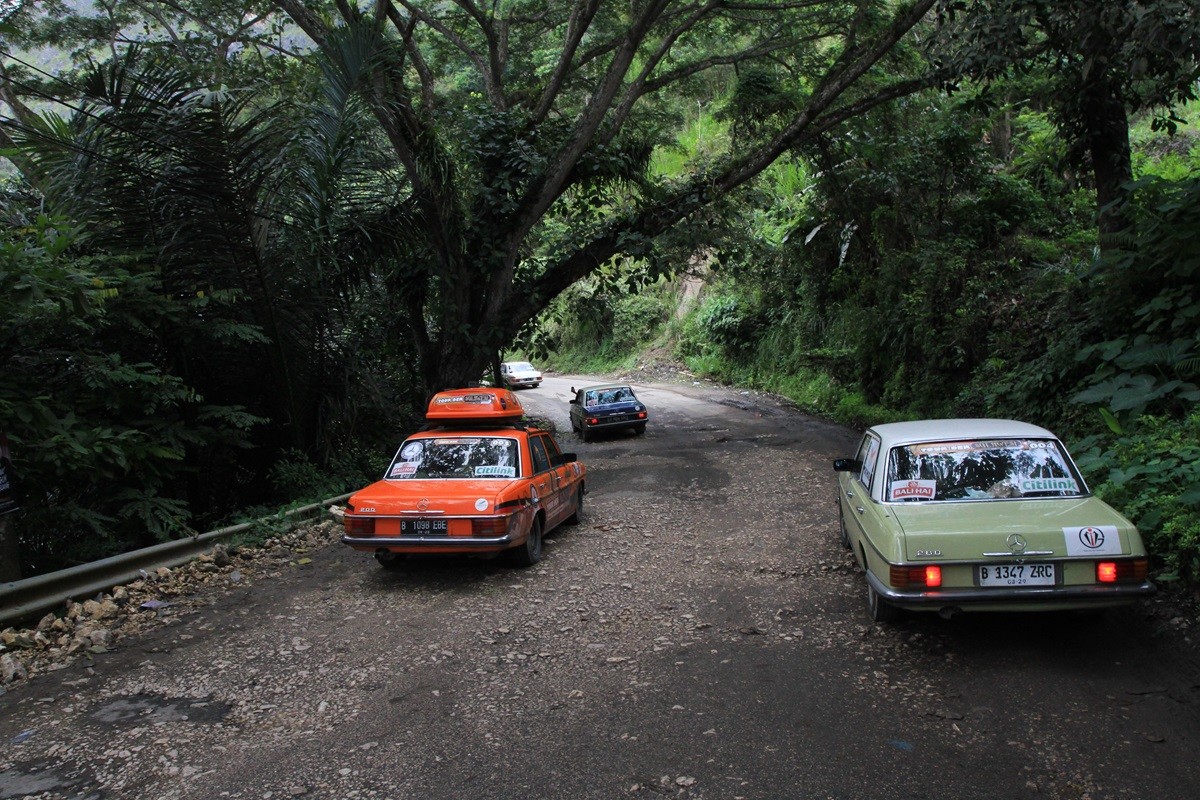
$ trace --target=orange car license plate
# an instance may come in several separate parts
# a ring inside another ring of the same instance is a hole
[[[444,519],[403,519],[401,523],[401,535],[424,536],[448,536],[448,521]]]

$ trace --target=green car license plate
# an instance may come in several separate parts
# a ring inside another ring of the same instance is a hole
[[[401,521],[401,535],[434,536],[444,536],[448,534],[448,522],[444,519],[407,519]]]
[[[1055,586],[1056,582],[1055,564],[993,564],[978,566],[976,570],[977,585],[983,587]]]

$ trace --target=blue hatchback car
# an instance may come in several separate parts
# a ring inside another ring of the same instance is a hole
[[[645,405],[638,400],[632,388],[626,384],[600,384],[577,389],[572,387],[570,418],[573,431],[578,431],[583,441],[588,441],[596,432],[632,429],[637,436],[645,432],[648,419],[648,411]]]

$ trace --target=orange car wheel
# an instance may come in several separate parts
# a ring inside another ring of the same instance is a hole
[[[572,525],[576,525],[581,524],[584,505],[584,489],[581,484],[576,492],[576,498],[575,509],[571,516],[567,518],[566,523]]]
[[[524,544],[508,551],[512,562],[516,565],[522,567],[527,567],[537,563],[541,559],[543,544],[543,528],[540,516],[535,516]]]

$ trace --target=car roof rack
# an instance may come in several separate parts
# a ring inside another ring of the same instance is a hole
[[[512,427],[524,417],[524,409],[515,395],[508,389],[496,387],[481,387],[448,390],[436,393],[430,400],[425,414],[426,422],[439,427],[478,427],[483,426]]]
[[[528,430],[530,426],[525,422],[521,420],[499,423],[491,418],[483,418],[469,419],[465,418],[449,421],[427,422],[419,428],[420,431],[443,430],[506,430],[510,429],[523,430]]]

